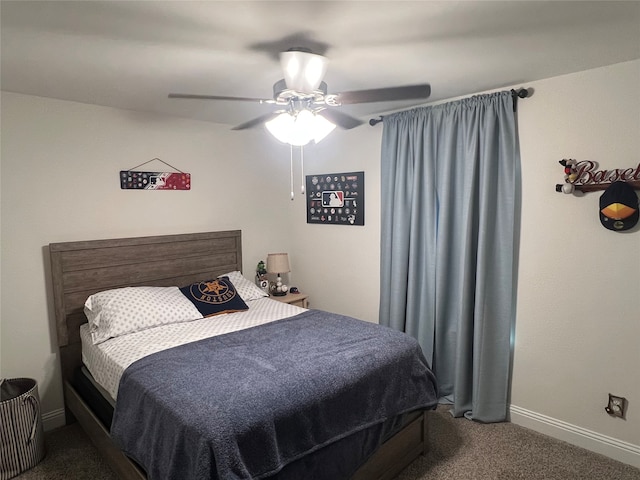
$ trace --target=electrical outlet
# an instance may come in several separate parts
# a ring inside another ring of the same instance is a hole
[[[605,408],[605,410],[609,415],[616,416],[621,418],[625,417],[627,402],[626,398],[609,394],[609,399],[608,404]]]

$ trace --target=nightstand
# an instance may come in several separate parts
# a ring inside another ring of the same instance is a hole
[[[288,293],[283,296],[270,296],[271,299],[305,308],[308,308],[308,294],[299,293],[295,294]]]

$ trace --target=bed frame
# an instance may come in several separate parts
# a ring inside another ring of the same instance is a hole
[[[65,408],[67,424],[76,419],[111,467],[124,480],[146,480],[144,472],[121,451],[111,440],[107,430],[74,388],[71,381],[75,370],[82,365],[79,326],[87,321],[82,310],[88,295],[107,289],[138,285],[159,286],[184,285],[236,270],[242,271],[241,231],[228,231],[58,243],[49,244],[56,325],[64,390]],[[357,471],[352,480],[387,480],[395,477],[416,458],[427,451],[427,411],[413,413],[397,434],[385,442],[377,452]]]

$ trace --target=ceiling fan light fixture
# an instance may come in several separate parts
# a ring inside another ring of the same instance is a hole
[[[317,143],[327,136],[336,126],[325,118],[307,109],[303,109],[295,113],[283,112],[273,119],[265,123],[266,128],[275,138],[281,142],[295,146],[303,146],[313,140]]]
[[[315,119],[315,115],[310,111],[306,109],[303,109],[297,113],[290,135],[291,145],[302,146],[310,142],[314,135]]]
[[[323,56],[307,52],[294,50],[280,53],[280,58],[281,66],[284,73],[287,88],[305,94],[310,94],[317,90],[326,72],[328,60]]]
[[[294,118],[290,113],[282,113],[269,121],[265,122],[265,125],[268,131],[279,141],[283,143],[289,143],[290,133],[293,128]]]
[[[315,114],[314,129],[314,136],[313,138],[316,144],[320,142],[323,139],[336,128],[336,125],[331,122],[327,119],[321,115]]]

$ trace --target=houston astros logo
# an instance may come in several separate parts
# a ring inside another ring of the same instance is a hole
[[[235,296],[236,292],[225,283],[217,279],[215,280],[200,283],[196,286],[192,286],[192,295],[196,298],[203,302],[214,304],[224,303],[227,302]],[[196,287],[198,291],[194,291]]]

